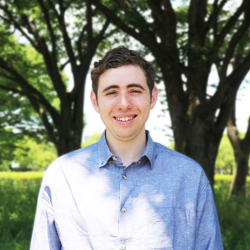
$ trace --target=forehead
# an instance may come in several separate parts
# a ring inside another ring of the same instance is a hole
[[[147,83],[144,71],[138,66],[136,65],[125,65],[120,67],[116,68],[107,69],[99,78],[99,82],[98,86],[100,90],[108,86],[109,85],[118,85],[122,87],[123,85],[125,86],[132,83],[138,83],[146,86],[148,84]]]

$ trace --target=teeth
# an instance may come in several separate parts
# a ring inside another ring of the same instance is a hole
[[[116,118],[117,120],[122,121],[127,121],[133,119],[133,117],[123,117],[121,118]]]

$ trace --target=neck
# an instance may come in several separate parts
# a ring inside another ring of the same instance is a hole
[[[124,166],[128,166],[129,165],[134,161],[138,159],[142,154],[147,145],[145,128],[136,136],[136,137],[131,140],[126,141],[118,139],[110,134],[108,130],[106,130],[106,137],[107,143],[111,152],[116,155],[120,157]]]

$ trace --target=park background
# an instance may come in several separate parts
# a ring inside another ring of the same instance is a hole
[[[250,5],[248,1],[225,0],[217,1],[182,0],[168,1],[65,1],[56,0],[18,1],[0,1],[0,189],[0,249],[28,249],[32,230],[38,192],[43,174],[50,163],[60,155],[80,147],[84,147],[97,142],[105,128],[99,116],[94,110],[89,99],[91,87],[90,72],[94,61],[98,60],[111,48],[121,45],[137,50],[157,67],[157,86],[160,90],[160,96],[155,108],[151,112],[146,128],[150,131],[153,140],[188,155],[200,163],[204,168],[214,189],[215,198],[222,234],[224,248],[229,250],[250,249],[250,180],[249,173],[250,131],[249,127],[250,103],[250,61],[249,57]],[[175,50],[179,52],[179,56],[183,71],[180,77],[186,93],[189,118],[175,124],[175,105],[179,97],[178,92],[164,91],[175,87],[169,85],[165,70],[170,71],[177,67]],[[59,149],[56,139],[65,127],[72,125],[74,114],[78,114],[80,128],[74,130],[79,144]],[[206,42],[200,42],[203,34],[202,21],[208,22],[214,12],[215,17],[217,12],[217,31],[218,35],[231,22],[220,48],[215,54],[213,46],[216,41],[214,33],[215,25],[211,20],[212,31],[206,37]],[[178,46],[172,46],[170,42],[175,40],[168,33],[174,25],[164,14],[170,7],[174,9],[178,23],[175,30],[182,35],[176,38]],[[198,150],[191,147],[182,148],[178,138],[182,127],[187,127],[186,133],[181,140],[192,145],[197,139],[197,147],[207,151],[202,157],[192,157]],[[215,110],[209,100],[218,91],[223,97]],[[57,24],[57,16],[52,13],[61,13],[66,5],[68,9],[67,18],[61,23]],[[203,104],[197,85],[205,85],[206,98]],[[206,154],[215,159],[211,165],[200,159]],[[72,51],[80,57],[74,62],[70,50],[70,39],[72,43]],[[205,144],[218,145],[215,150],[203,149]],[[207,101],[210,112],[206,109],[196,112]],[[205,121],[207,116],[209,127],[195,121]],[[195,130],[203,126],[204,133],[198,134]],[[220,71],[224,62],[226,64],[224,76]],[[223,113],[223,122],[218,126],[220,113]],[[71,109],[72,117],[61,110]],[[207,80],[202,74],[208,67]],[[158,12],[159,20],[150,13]],[[81,36],[82,48],[76,41]],[[125,25],[121,25],[115,17],[119,17]],[[110,16],[108,10],[112,10],[114,15]],[[191,77],[198,72],[195,80]],[[68,32],[69,40],[63,32]],[[92,17],[92,30],[89,23]],[[75,112],[77,105],[82,107]],[[156,36],[156,41],[149,36]],[[65,22],[68,28],[63,29]],[[65,86],[64,94],[61,87]],[[158,47],[155,50],[154,41]],[[73,98],[70,103],[67,98]],[[143,22],[142,17],[149,23]],[[90,35],[92,40],[87,40]],[[47,51],[42,49],[47,46]],[[81,57],[79,51],[83,53]]]

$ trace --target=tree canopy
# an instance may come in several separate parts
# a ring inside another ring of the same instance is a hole
[[[36,117],[40,120],[47,133],[49,140],[53,142],[57,149],[58,155],[71,151],[80,147],[83,127],[83,107],[85,82],[91,61],[99,46],[103,49],[102,41],[108,36],[112,34],[115,30],[110,29],[106,32],[109,25],[109,21],[105,20],[95,8],[91,7],[89,1],[50,0],[46,1],[42,0],[31,1],[23,0],[10,0],[8,3],[0,2],[0,78],[1,80],[0,89],[8,92],[9,97],[18,100],[28,101],[30,105],[36,113]],[[64,72],[66,66],[70,67],[73,77],[73,88],[69,89],[68,80]]]

